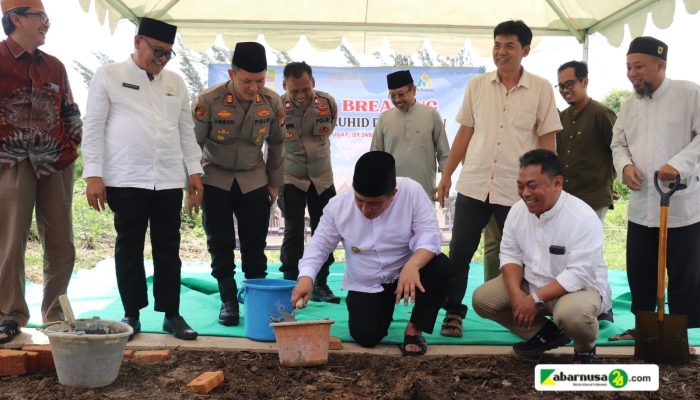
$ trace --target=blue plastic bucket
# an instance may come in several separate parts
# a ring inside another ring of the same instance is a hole
[[[292,313],[291,300],[291,293],[296,284],[295,281],[279,279],[248,279],[243,281],[242,287],[238,294],[238,301],[244,305],[244,324],[246,337],[253,340],[275,342],[275,336],[270,324],[272,318],[279,321],[283,319],[283,312]]]

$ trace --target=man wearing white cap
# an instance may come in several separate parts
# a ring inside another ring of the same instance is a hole
[[[74,162],[81,139],[81,122],[79,110],[73,99],[64,65],[56,58],[37,49],[43,44],[50,26],[49,19],[40,0],[1,0],[3,30],[9,36],[0,43],[0,205],[0,317],[0,343],[10,342],[28,322],[30,315],[24,296],[24,260],[28,234],[35,208],[38,233],[44,249],[42,319],[45,322],[65,319],[57,299],[60,295],[65,294],[75,261],[72,225],[72,201]]]
[[[624,103],[614,127],[611,147],[617,174],[631,190],[628,215],[627,252],[627,273],[632,297],[631,310],[654,311],[656,307],[657,262],[660,198],[654,186],[654,172],[659,171],[659,181],[670,181],[679,176],[687,188],[677,191],[670,200],[668,223],[668,305],[671,314],[687,315],[689,328],[700,327],[700,245],[700,138],[700,86],[692,82],[669,79],[665,76],[668,48],[666,44],[654,37],[638,37],[630,43],[627,58],[627,76],[637,93]],[[634,331],[630,330],[618,338],[627,339],[634,336]],[[663,187],[669,182],[662,182]]]
[[[116,231],[115,258],[117,281],[125,313],[123,321],[134,328],[134,335],[140,331],[140,310],[148,305],[143,253],[146,230],[150,226],[154,271],[153,283],[154,309],[165,313],[162,329],[183,340],[195,339],[198,335],[179,314],[181,261],[179,257],[182,189],[186,181],[190,202],[198,207],[202,195],[201,172],[201,151],[194,136],[186,85],[180,76],[163,68],[174,55],[172,48],[176,33],[176,26],[146,17],[140,19],[138,32],[134,39],[134,53],[125,61],[102,66],[95,73],[90,85],[85,123],[85,138],[82,149],[84,164],[83,176],[87,182],[86,196],[91,207],[98,211],[103,210],[106,202],[114,213],[114,223]]]

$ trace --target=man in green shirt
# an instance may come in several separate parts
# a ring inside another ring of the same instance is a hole
[[[563,129],[557,136],[557,152],[562,162],[565,191],[579,198],[592,207],[603,223],[607,211],[613,204],[612,186],[615,175],[610,145],[612,138],[612,128],[616,120],[615,112],[587,95],[588,69],[586,62],[570,61],[560,66],[558,70],[558,88],[561,95],[570,107],[560,112],[560,118]],[[612,309],[599,315],[598,320],[613,320]]]

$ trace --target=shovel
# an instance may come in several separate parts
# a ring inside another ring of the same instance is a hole
[[[670,197],[677,190],[682,189],[686,186],[680,184],[680,176],[676,175],[675,182],[668,191],[663,191],[659,185],[658,170],[654,175],[656,189],[661,196],[658,259],[657,294],[657,312],[641,311],[636,311],[635,358],[640,358],[648,362],[676,364],[689,363],[690,359],[687,331],[687,315],[664,315],[665,299],[665,283],[667,244],[667,222]]]

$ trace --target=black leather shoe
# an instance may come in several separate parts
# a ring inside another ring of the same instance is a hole
[[[195,339],[199,334],[191,328],[186,322],[182,316],[177,316],[172,318],[164,318],[163,325],[163,330],[169,333],[173,333],[176,338],[183,340],[191,340]]]
[[[234,299],[235,300],[229,300],[222,302],[218,319],[218,323],[225,326],[235,326],[239,325],[239,306],[238,301]]]
[[[579,352],[575,351],[574,358],[574,364],[596,364],[597,362],[596,351],[596,347],[593,347],[591,351],[585,352]]]
[[[311,301],[320,302],[326,302],[331,303],[340,304],[340,297],[334,295],[332,291],[327,284],[316,284],[313,288],[312,294],[310,298]]]
[[[614,322],[613,308],[612,310],[612,308],[606,312],[600,314],[597,318],[598,321],[608,321],[612,323]]]
[[[125,317],[120,321],[132,327],[133,331],[133,333],[129,336],[128,341],[131,341],[136,334],[140,333],[141,329],[141,326],[140,321],[138,318],[130,317]]]
[[[522,356],[531,357],[539,355],[549,350],[565,345],[572,340],[552,322],[548,320],[547,322],[539,332],[529,340],[517,343],[512,346],[515,353]]]

